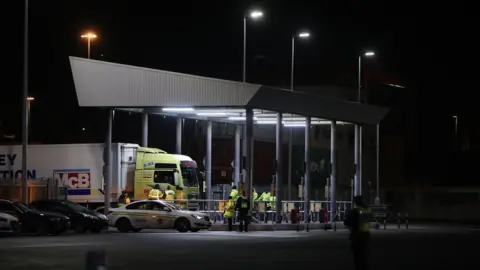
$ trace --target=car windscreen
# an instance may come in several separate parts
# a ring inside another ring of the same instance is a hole
[[[38,210],[34,208],[33,207],[23,203],[19,202],[15,202],[14,205],[16,207],[22,211],[25,212],[38,212]]]
[[[198,187],[199,185],[197,174],[197,166],[195,161],[182,161],[180,165],[182,177],[183,179],[184,185],[188,187]]]
[[[73,210],[77,212],[88,212],[91,211],[87,208],[83,206],[73,202],[69,201],[64,201],[63,203]]]

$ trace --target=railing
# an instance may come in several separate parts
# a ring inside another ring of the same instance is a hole
[[[175,204],[185,209],[196,210],[203,212],[208,213],[213,222],[223,221],[223,216],[227,200],[175,200]],[[264,223],[272,223],[276,221],[276,207],[274,202],[255,202],[252,209],[251,214],[255,219],[254,221]],[[323,222],[328,221],[328,216],[331,211],[330,206],[330,201],[310,201],[310,207],[309,222]],[[291,211],[294,209],[298,209],[300,213],[301,222],[305,222],[304,207],[304,201],[282,201],[282,208],[280,211],[281,217],[281,221],[285,223],[291,222]],[[351,201],[337,201],[336,203],[335,220],[340,221],[344,220],[346,214],[351,207]]]

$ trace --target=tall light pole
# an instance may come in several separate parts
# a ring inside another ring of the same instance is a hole
[[[31,101],[35,100],[34,99],[34,97],[28,96],[27,99],[27,110],[28,120],[28,124],[30,124],[30,119]]]
[[[88,55],[88,59],[90,59],[91,52],[90,54],[91,48],[91,40],[97,38],[97,37],[94,33],[90,33],[91,32],[81,35],[81,38],[83,38],[87,39]]]
[[[31,112],[31,101],[35,100],[34,99],[34,97],[28,96],[27,99],[27,117],[28,121],[27,122],[28,130],[28,134],[29,136],[27,137],[32,137],[30,136],[31,134],[30,124],[31,122],[30,118]]]
[[[456,115],[453,116],[454,122],[454,126],[455,124],[454,128],[455,140],[458,136],[458,116]]]
[[[293,127],[290,127],[289,132],[288,153],[288,190],[288,200],[291,200],[291,185],[292,169],[293,135]],[[295,52],[295,39],[298,38],[304,39],[309,37],[311,35],[307,32],[301,32],[296,36],[292,36],[291,55],[291,66],[290,83],[290,87],[291,91],[294,91],[294,74]]]
[[[27,153],[28,141],[28,29],[29,31],[28,24],[29,23],[28,16],[28,0],[25,0],[24,15],[24,34],[23,69],[23,101],[22,120],[23,132],[22,137],[23,141],[22,150],[22,200],[24,203],[28,203],[28,184],[27,179],[28,175],[27,166],[27,159],[28,151]]]
[[[361,195],[362,191],[362,184],[363,186],[362,179],[363,148],[363,140],[362,136],[363,132],[362,126],[356,125],[355,130],[355,134],[357,137],[355,141],[356,142],[355,147],[355,162],[356,166],[355,183],[357,186],[356,195]],[[372,51],[368,51],[363,54],[359,55],[358,60],[358,93],[357,102],[361,103],[362,76],[362,57],[372,57],[376,54]],[[377,175],[377,188],[378,190],[379,184],[379,176]],[[377,155],[377,166],[379,165],[378,158],[379,158]],[[377,173],[378,174],[380,168],[377,168]],[[378,197],[374,200],[377,201]],[[379,191],[377,190],[377,195]]]
[[[246,38],[246,32],[247,18],[250,17],[250,18],[255,20],[260,18],[263,17],[263,12],[262,12],[258,10],[251,11],[248,17],[246,16],[244,17],[243,26],[243,74],[242,78],[243,82],[246,82],[246,49],[247,45]]]

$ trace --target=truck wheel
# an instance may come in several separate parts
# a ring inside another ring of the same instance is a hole
[[[190,229],[191,232],[198,232],[201,230],[197,228],[194,229]]]
[[[191,226],[189,221],[185,218],[180,218],[175,221],[175,228],[180,232],[184,233],[189,231]]]
[[[117,221],[116,226],[119,231],[123,233],[127,233],[128,231],[132,229],[132,227],[130,221],[126,218],[121,218],[121,219]]]

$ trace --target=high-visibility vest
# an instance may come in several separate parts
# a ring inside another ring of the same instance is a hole
[[[243,196],[239,196],[239,200],[241,197],[241,201],[240,208],[243,209],[248,209],[248,203],[247,198]]]
[[[130,204],[131,202],[130,198],[128,197],[126,197],[125,200],[125,204]]]
[[[369,232],[370,230],[370,223],[372,219],[372,212],[370,208],[357,207],[357,211],[359,212],[359,231],[362,232]]]
[[[166,193],[166,198],[164,198],[168,201],[173,201],[175,198],[175,192],[172,190],[167,190]]]
[[[231,196],[233,201],[236,201],[238,199],[239,195],[238,190],[234,189],[232,189],[229,196]]]
[[[235,210],[234,201],[229,199],[225,207],[225,212],[224,217],[227,218],[232,218],[234,216]]]
[[[153,189],[149,191],[148,199],[155,200],[159,200],[162,195],[161,191],[157,189]]]

